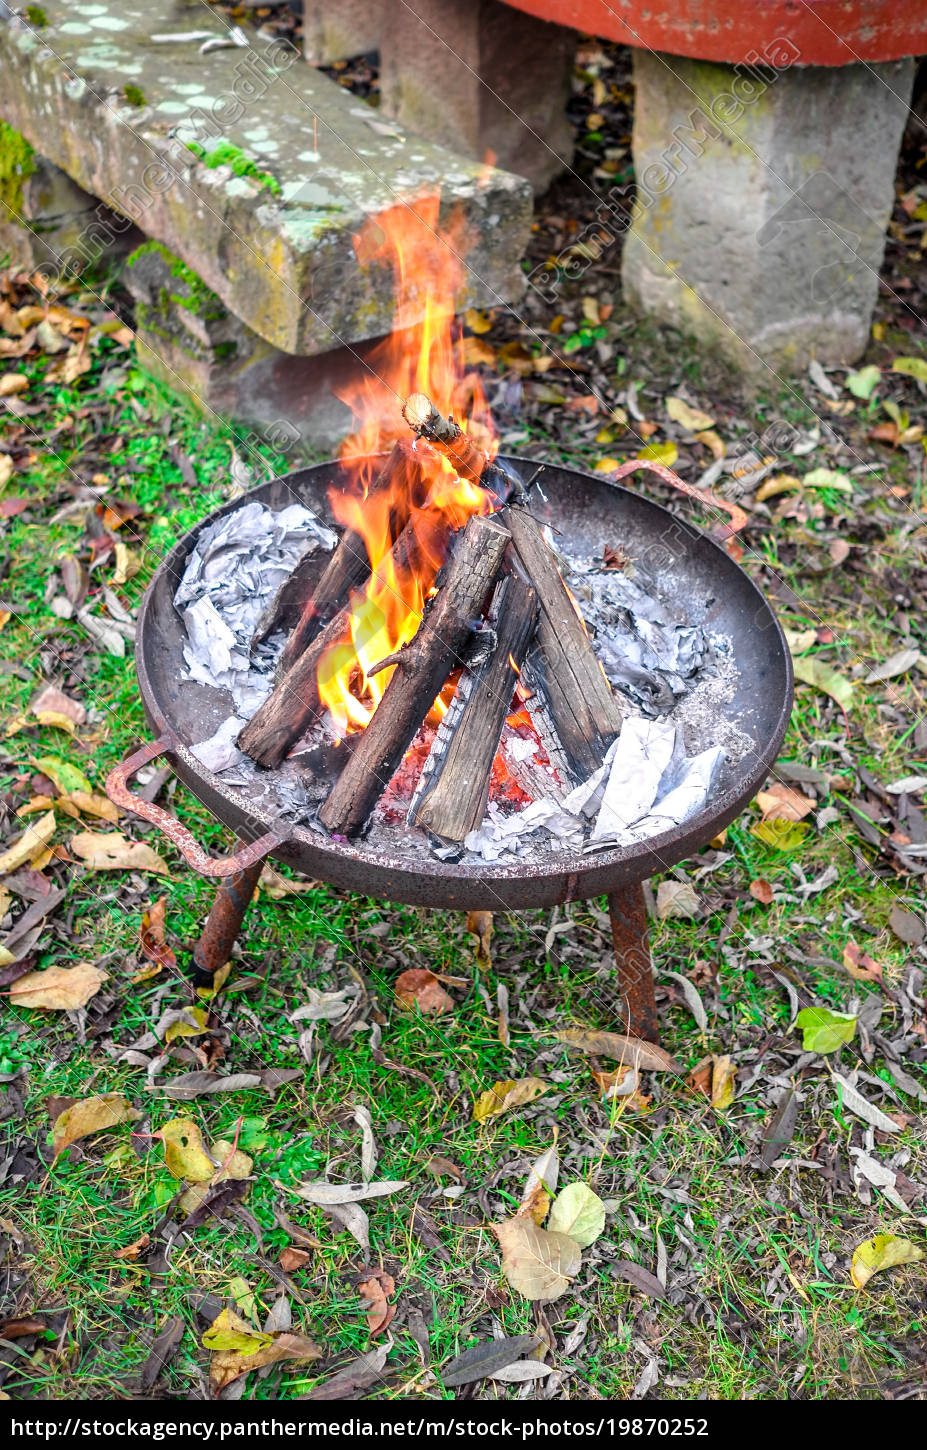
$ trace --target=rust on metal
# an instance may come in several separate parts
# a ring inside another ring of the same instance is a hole
[[[153,802],[146,801],[130,792],[128,781],[142,768],[164,754],[169,754],[176,750],[177,742],[171,732],[164,732],[158,739],[141,747],[110,772],[105,783],[106,795],[121,809],[132,812],[156,826],[180,851],[189,865],[199,873],[206,876],[229,878],[245,872],[257,862],[258,872],[267,854],[287,838],[284,830],[271,830],[253,842],[242,844],[242,848],[231,856],[221,858],[213,857],[199,843],[190,831],[176,817]]]
[[[242,925],[244,916],[256,890],[266,857],[262,855],[242,869],[226,875],[220,884],[199,940],[193,950],[194,982],[195,986],[211,986],[214,976],[229,960]],[[239,849],[233,859],[241,860],[253,854],[254,847],[260,844],[239,840]]]
[[[617,978],[625,1006],[628,1034],[655,1043],[659,1043],[659,1025],[654,993],[654,985],[645,899],[642,885],[637,884],[614,891],[608,897]]]

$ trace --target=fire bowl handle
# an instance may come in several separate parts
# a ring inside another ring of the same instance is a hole
[[[606,476],[615,483],[635,471],[643,469],[652,471],[667,483],[708,507],[720,507],[731,515],[731,523],[716,526],[709,531],[710,536],[716,543],[724,543],[745,527],[748,522],[748,515],[740,506],[710,492],[698,489],[686,482],[666,466],[647,460],[632,460],[621,465]]]
[[[213,857],[201,846],[192,833],[170,813],[153,802],[144,801],[129,790],[129,781],[139,770],[162,755],[170,754],[176,748],[172,735],[166,734],[135,751],[109,773],[104,788],[109,799],[122,809],[134,813],[157,827],[181,853],[189,865],[201,875],[224,878],[239,873],[256,864],[287,838],[285,832],[269,831],[231,856]]]

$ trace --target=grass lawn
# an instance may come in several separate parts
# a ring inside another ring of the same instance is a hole
[[[668,352],[655,365],[614,329],[607,369],[616,399],[636,380],[640,408],[681,451],[675,467],[695,479],[711,455],[665,419],[664,397],[680,392],[711,413],[727,448],[778,419],[796,430],[767,477],[789,480],[777,492],[753,488],[743,564],[774,597],[804,676],[776,780],[806,795],[810,808],[801,823],[766,822],[755,804],[711,847],[661,879],[695,887],[696,916],[654,916],[652,942],[664,1043],[684,1072],[645,1074],[638,1093],[605,1101],[590,1068],[609,1070],[554,1036],[563,1027],[622,1029],[603,901],[495,918],[490,962],[479,962],[463,917],[381,902],[286,878],[261,890],[220,993],[195,999],[184,974],[213,889],[139,819],[68,815],[69,767],[100,793],[107,770],[145,736],[130,650],[120,658],[60,603],[82,592],[98,625],[136,607],[155,566],[176,537],[236,489],[286,465],[252,437],[195,414],[135,370],[131,350],[106,326],[107,299],[73,292],[65,303],[94,322],[90,369],[67,383],[46,354],[3,359],[4,372],[28,379],[1,420],[0,777],[5,845],[53,809],[55,834],[0,886],[0,945],[48,884],[65,893],[27,946],[33,968],[93,962],[107,979],[82,1009],[46,1012],[10,1003],[7,965],[0,1033],[0,1337],[0,1386],[10,1399],[208,1397],[214,1348],[202,1340],[225,1307],[253,1334],[269,1326],[311,1337],[322,1356],[270,1363],[232,1380],[226,1396],[300,1398],[346,1369],[349,1394],[383,1397],[923,1398],[927,1392],[927,1294],[923,1261],[891,1267],[857,1289],[849,1265],[859,1243],[884,1232],[926,1247],[925,1058],[923,880],[923,793],[927,773],[925,600],[924,387],[890,369],[891,337],[873,357],[882,377],[871,399],[857,399],[835,373],[842,414],[808,387],[748,402]],[[560,1299],[536,1306],[506,1282],[491,1225],[517,1210],[530,1168],[557,1136],[562,1184],[584,1182],[605,1202],[606,1226]],[[572,380],[552,402],[550,371],[505,424],[509,449],[588,467],[638,449],[627,426],[571,410]],[[253,1161],[245,1186],[189,1231],[160,1130],[179,1117]],[[541,1378],[445,1388],[441,1368],[466,1348],[497,1335],[536,1335]],[[376,1154],[375,1179],[406,1181],[398,1192],[363,1202],[370,1239],[295,1191],[309,1180],[359,1181]],[[51,1127],[68,1102],[119,1093],[138,1115],[52,1155]],[[92,869],[69,845],[84,830],[122,833],[160,853],[165,871]],[[435,1019],[400,1007],[392,983],[409,966],[440,974],[455,1006]],[[804,1051],[795,1013],[812,1005],[856,1018],[852,1040],[834,1052]],[[547,1085],[536,1100],[480,1124],[472,1104],[494,1082],[531,1076]],[[159,797],[216,852],[232,839],[172,780]],[[170,1080],[194,1071],[249,1075],[254,1085],[178,1099]],[[764,1133],[787,1092],[798,1106],[792,1136],[767,1170],[759,1162]],[[48,682],[86,708],[71,731],[30,711]],[[166,897],[166,947],[161,966],[142,950],[143,915]],[[395,1317],[377,1329],[359,1288],[375,1269]],[[885,399],[904,409],[916,436],[892,445],[868,432],[892,420]],[[719,1089],[726,1056],[736,1068],[733,1098]],[[151,1358],[153,1340],[167,1327],[171,1348]],[[904,670],[878,670],[907,650]],[[875,1185],[859,1165],[882,1166]]]

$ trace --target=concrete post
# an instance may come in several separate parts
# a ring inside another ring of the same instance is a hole
[[[536,192],[542,192],[571,159],[574,141],[565,111],[576,44],[575,33],[560,26],[540,21],[495,0],[414,0],[413,6],[395,5],[381,39],[381,94],[384,113],[441,145],[481,160],[492,151],[497,166],[529,178]]]
[[[633,145],[637,186],[634,219],[625,241],[623,268],[625,294],[641,311],[715,346],[736,365],[769,380],[769,369],[797,371],[813,357],[825,363],[853,362],[866,348],[893,199],[896,162],[913,83],[914,60],[832,68],[708,63],[640,50],[634,55],[636,91]]]

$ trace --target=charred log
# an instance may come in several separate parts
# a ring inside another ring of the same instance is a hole
[[[481,484],[504,502],[514,493],[520,496],[525,493],[521,480],[499,467],[460,427],[452,417],[444,417],[424,393],[411,394],[403,406],[403,418],[415,434],[429,443],[449,459],[460,476]]]
[[[274,689],[239,735],[238,747],[264,768],[277,768],[294,744],[320,716],[320,700],[318,678],[320,666],[329,648],[350,637],[350,608],[345,606],[328,622],[277,681]],[[400,592],[404,581],[421,572],[425,561],[440,558],[447,548],[450,533],[439,511],[425,509],[406,525],[387,557],[379,564],[372,577]]]
[[[514,548],[537,593],[540,608],[535,645],[527,656],[528,683],[539,688],[571,774],[576,782],[584,780],[598,768],[610,743],[621,730],[624,713],[606,678],[585,629],[563,581],[554,556],[544,540],[540,525],[524,507],[512,504],[501,515],[511,532]]]
[[[280,659],[280,667],[283,672],[293,665],[319,632],[347,603],[351,590],[361,587],[369,577],[371,564],[364,539],[355,530],[347,529],[342,535],[286,644]],[[394,488],[397,502],[389,522],[390,542],[395,541],[408,521],[408,502],[415,498],[417,478],[420,472],[411,444],[403,440],[395,444],[385,465],[368,489],[368,499]]]
[[[320,811],[320,821],[334,834],[353,835],[361,830],[416,734],[451,670],[465,661],[475,626],[497,575],[510,536],[494,517],[471,517],[460,539],[437,596],[433,599],[411,644],[377,667],[397,666],[380,702],[355,751]]]
[[[516,679],[535,628],[538,608],[536,591],[516,566],[498,584],[491,615],[492,637],[481,664],[469,668],[463,674],[422,773],[421,784],[409,813],[409,821],[449,841],[463,841],[468,832],[478,827],[486,812],[492,767],[512,700]]]

